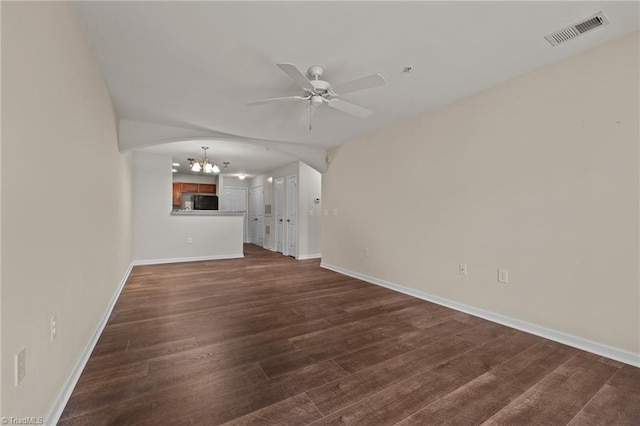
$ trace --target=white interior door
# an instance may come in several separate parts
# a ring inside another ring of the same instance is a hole
[[[286,254],[290,256],[297,257],[297,231],[298,195],[298,185],[297,176],[289,176],[286,183],[287,205],[286,213],[287,243],[287,250]]]
[[[275,221],[275,242],[276,252],[284,253],[284,179],[280,178],[275,180],[274,187]]]
[[[249,237],[248,227],[249,218],[247,194],[248,194],[247,188],[237,187],[239,188],[229,187],[225,187],[222,196],[221,204],[224,210],[237,211],[244,211],[243,242],[250,242]]]
[[[263,248],[264,240],[264,197],[263,186],[261,185],[250,189],[250,226],[251,230],[250,235],[251,243],[255,244]]]

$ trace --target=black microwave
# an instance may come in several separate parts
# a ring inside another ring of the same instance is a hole
[[[194,210],[218,210],[218,195],[205,195],[195,194],[191,196],[192,205]]]

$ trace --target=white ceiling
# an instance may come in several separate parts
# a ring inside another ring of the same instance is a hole
[[[277,152],[288,152],[322,170],[325,149],[452,102],[512,78],[638,30],[638,2],[314,2],[100,2],[78,2],[76,6],[121,119],[121,149],[196,137],[211,137],[226,140],[241,140],[261,146],[268,140]],[[275,64],[295,63],[303,72],[316,63],[326,68],[323,78],[335,84],[374,73],[381,73],[388,83],[384,86],[344,95],[343,99],[374,111],[369,119],[359,119],[323,106],[315,113],[313,131],[309,131],[303,102],[246,106],[248,100],[301,94],[295,85]],[[551,48],[544,36],[603,10],[611,24],[559,46]],[[401,72],[406,65],[414,68],[411,74]]]
[[[208,146],[207,155],[211,163],[216,163],[222,170],[224,162],[229,162],[228,169],[222,171],[223,174],[239,175],[243,174],[249,177],[265,174],[270,171],[297,160],[295,157],[275,152],[269,148],[241,142],[214,140],[197,139],[186,141],[160,144],[139,149],[140,151],[158,154],[171,155],[174,162],[181,164],[176,167],[179,173],[191,173],[187,158],[202,159],[204,154],[203,146]]]

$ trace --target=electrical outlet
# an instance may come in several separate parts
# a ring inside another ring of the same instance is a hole
[[[24,347],[19,350],[19,351],[15,353],[15,386],[17,386],[21,383],[24,378],[26,374],[26,348]]]
[[[309,215],[312,216],[313,216],[314,213],[313,210],[309,210]]]
[[[467,265],[465,264],[459,264],[459,274],[462,275],[467,275]]]
[[[498,271],[498,279],[497,277],[498,282],[504,283],[508,283],[508,270],[499,268]]]
[[[192,244],[193,242],[193,241],[192,237],[188,237],[187,240],[187,244]]]
[[[370,251],[369,253],[369,248],[365,248],[364,247],[363,252],[364,257],[369,257]]]
[[[52,316],[50,320],[50,338],[52,342],[56,337],[57,335],[57,318],[56,316]]]

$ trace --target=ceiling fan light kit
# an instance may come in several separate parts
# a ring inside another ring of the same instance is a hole
[[[275,102],[300,100],[308,102],[310,122],[309,127],[311,131],[311,119],[316,108],[325,103],[330,107],[349,114],[359,118],[368,118],[373,112],[369,110],[338,98],[343,94],[385,85],[385,78],[379,74],[374,74],[333,86],[328,82],[320,79],[325,69],[318,65],[311,66],[308,70],[309,79],[293,64],[284,63],[276,65],[304,91],[303,96],[291,96],[265,99],[247,102],[246,105],[252,106]]]

